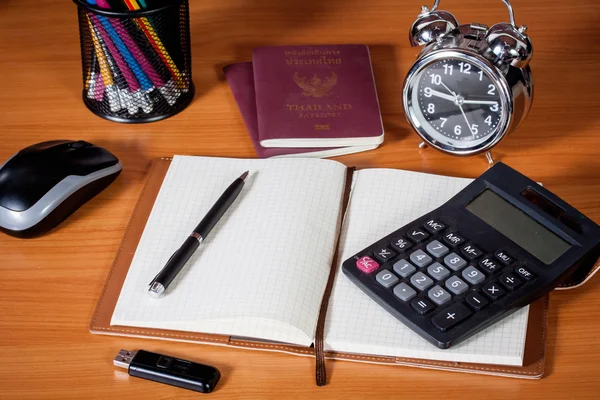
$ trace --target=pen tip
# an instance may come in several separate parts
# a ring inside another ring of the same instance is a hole
[[[238,178],[243,180],[245,181],[249,173],[249,171],[247,171],[243,173],[243,174]]]

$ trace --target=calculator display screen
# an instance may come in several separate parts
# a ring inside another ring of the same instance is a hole
[[[469,211],[546,264],[550,264],[563,254],[570,248],[570,244],[540,224],[529,216],[489,189],[486,189],[466,206]]]

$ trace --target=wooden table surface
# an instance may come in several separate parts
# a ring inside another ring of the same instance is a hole
[[[250,60],[252,47],[266,45],[356,43],[370,44],[386,134],[385,144],[375,151],[337,158],[348,165],[360,167],[389,167],[475,178],[488,168],[483,157],[454,158],[429,149],[417,149],[418,140],[404,119],[401,101],[401,83],[418,50],[410,48],[406,34],[420,8],[421,0],[338,0],[334,1],[228,0],[192,0],[191,9],[193,72],[197,93],[194,102],[181,114],[162,122],[135,126],[112,123],[94,116],[81,102],[81,72],[75,4],[64,0],[1,0],[0,9],[0,160],[6,159],[25,146],[45,140],[65,138],[83,139],[108,148],[121,159],[125,171],[109,188],[80,209],[51,234],[32,240],[20,240],[0,234],[0,399],[83,398],[193,398],[199,394],[133,378],[113,367],[112,359],[119,348],[154,350],[218,366],[224,376],[211,398],[339,398],[343,397],[448,398],[598,398],[600,391],[600,306],[600,276],[578,290],[552,293],[545,378],[533,381],[338,361],[327,362],[329,385],[319,388],[314,385],[314,359],[202,345],[93,335],[88,332],[88,323],[153,157],[183,154],[239,157],[256,157],[252,145],[220,68],[229,63]],[[542,183],[600,224],[600,120],[598,31],[600,3],[595,0],[513,0],[518,24],[527,24],[535,49],[532,65],[536,91],[533,108],[526,122],[495,150],[496,157]],[[489,24],[507,20],[507,13],[500,0],[442,0],[442,8],[453,12],[462,23],[477,21]]]

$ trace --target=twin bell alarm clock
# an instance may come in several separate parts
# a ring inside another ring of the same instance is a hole
[[[412,46],[424,46],[406,78],[403,90],[403,99],[405,114],[410,124],[422,139],[421,148],[430,146],[449,154],[463,156],[485,153],[489,163],[494,163],[490,150],[512,131],[516,129],[526,116],[532,104],[533,86],[529,62],[532,56],[532,44],[526,33],[526,26],[516,27],[512,8],[508,0],[503,0],[509,11],[510,23],[502,22],[489,27],[478,23],[459,25],[456,18],[450,12],[437,10],[440,0],[436,0],[432,8],[422,7],[422,11],[410,29],[410,41]]]

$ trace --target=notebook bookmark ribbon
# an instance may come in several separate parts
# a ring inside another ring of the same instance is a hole
[[[316,376],[316,382],[317,386],[324,386],[326,382],[325,354],[324,349],[324,331],[327,311],[337,269],[338,259],[338,254],[336,251],[332,264],[330,272],[323,296],[320,309],[315,335]],[[348,167],[346,175],[346,179],[344,193],[342,200],[341,215],[343,216],[346,212],[349,200],[352,184],[352,180],[355,167]],[[338,249],[341,232],[341,228],[334,248]]]

